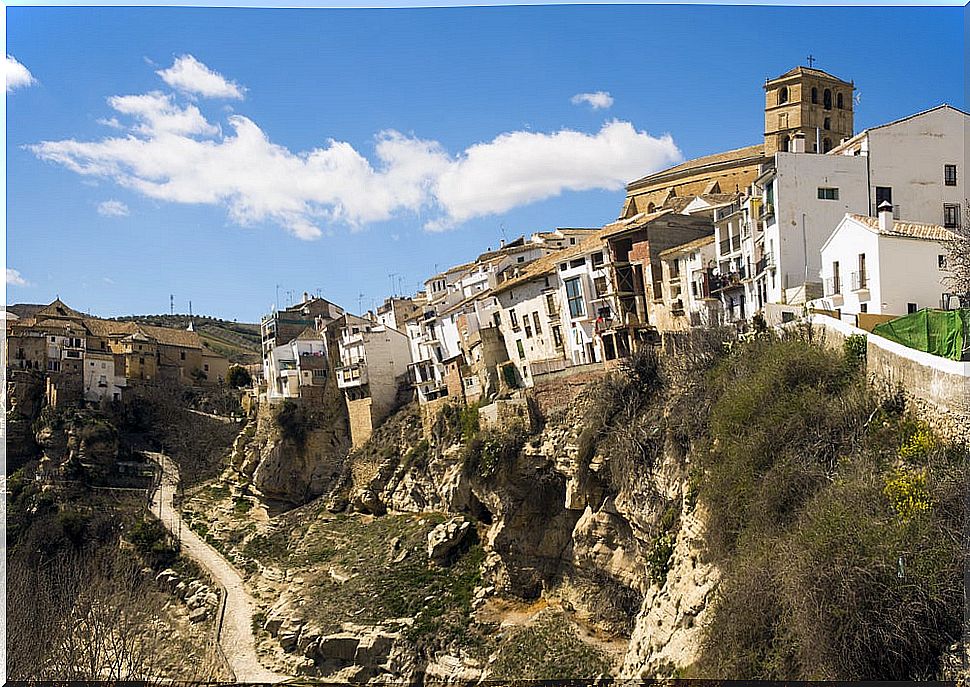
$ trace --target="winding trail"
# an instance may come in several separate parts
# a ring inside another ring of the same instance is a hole
[[[174,498],[179,482],[178,468],[168,456],[160,453],[148,452],[148,457],[158,463],[162,470],[161,481],[153,496],[152,510],[170,532],[181,540],[181,550],[205,569],[226,590],[226,599],[222,630],[219,636],[219,644],[235,676],[235,682],[278,683],[290,678],[265,668],[258,659],[252,629],[254,603],[237,571],[223,556],[191,530],[182,520],[178,511],[174,506]]]

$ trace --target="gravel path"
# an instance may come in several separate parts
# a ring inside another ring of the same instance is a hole
[[[252,632],[253,600],[245,589],[242,578],[230,563],[218,552],[193,532],[182,520],[173,503],[179,480],[178,468],[165,454],[149,453],[147,455],[162,467],[162,478],[160,487],[153,496],[153,511],[168,530],[181,539],[181,550],[208,571],[211,576],[226,589],[226,603],[222,630],[219,639],[223,652],[235,675],[236,682],[252,682],[275,683],[289,678],[265,668],[258,659]]]

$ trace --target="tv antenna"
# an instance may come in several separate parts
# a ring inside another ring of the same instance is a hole
[[[401,273],[397,273],[391,272],[393,273],[388,273],[388,275],[390,282],[392,295],[396,295],[395,286],[395,277],[399,277]]]
[[[170,293],[170,314],[174,316],[174,295]]]

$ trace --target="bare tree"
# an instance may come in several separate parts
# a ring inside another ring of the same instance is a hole
[[[963,225],[953,230],[954,238],[944,242],[947,253],[946,258],[947,275],[944,279],[945,284],[953,294],[961,297],[961,306],[966,307],[970,299],[970,201],[966,201],[964,212]]]
[[[38,569],[21,556],[12,557],[9,569],[7,670],[11,680],[60,680],[97,681],[137,680],[151,685],[173,680],[203,680],[218,677],[213,646],[203,650],[204,658],[194,661],[173,632],[170,620],[164,612],[166,597],[139,568],[118,549],[93,554],[65,554]]]

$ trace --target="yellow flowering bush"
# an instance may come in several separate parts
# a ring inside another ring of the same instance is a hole
[[[930,497],[927,487],[926,475],[924,471],[910,471],[898,469],[891,474],[886,482],[883,492],[892,507],[898,515],[904,519],[909,519],[918,514],[927,511],[930,506]]]
[[[899,450],[899,454],[901,458],[907,461],[917,461],[926,457],[936,446],[936,439],[931,430],[925,426],[920,426],[906,441]]]

